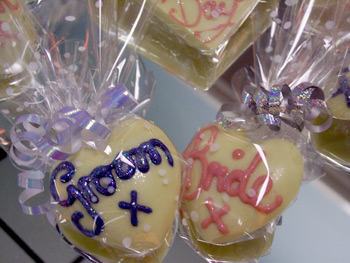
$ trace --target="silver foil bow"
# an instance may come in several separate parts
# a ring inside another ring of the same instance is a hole
[[[304,127],[313,132],[321,132],[326,130],[332,125],[332,115],[325,100],[323,92],[320,88],[309,83],[302,83],[292,89],[286,84],[273,86],[270,91],[268,91],[262,87],[259,92],[253,91],[249,88],[244,89],[242,97],[242,102],[252,110],[259,118],[259,120],[273,130],[279,130],[283,122],[302,131]],[[312,123],[323,111],[329,116],[325,122],[320,125],[316,125]]]

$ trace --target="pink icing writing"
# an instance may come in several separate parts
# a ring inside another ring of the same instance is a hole
[[[0,20],[0,46],[3,47],[4,47],[4,39],[17,39],[17,35],[16,34],[12,34],[7,32],[3,29],[3,25],[5,22]],[[12,3],[8,0],[0,0],[0,14],[5,12],[6,11],[5,6],[10,9],[13,10],[17,10],[19,9],[19,5],[17,1],[15,1],[15,4],[10,4]]]
[[[216,224],[219,229],[223,234],[227,234],[229,231],[227,225],[222,222],[221,217],[226,214],[230,211],[230,207],[226,204],[218,211],[217,210],[212,199],[213,198],[207,198],[206,202],[205,203],[211,215],[211,216],[203,221],[202,220],[201,226],[204,230],[205,229],[212,223],[216,223]]]
[[[0,0],[0,13],[4,13],[5,12],[5,8],[4,5],[6,5],[9,9],[16,10],[19,8],[19,5],[17,1],[16,0],[15,4],[10,4],[12,3],[8,0]]]
[[[191,193],[185,193],[184,198],[188,200],[195,200],[202,190],[208,191],[212,184],[213,178],[217,177],[217,191],[220,193],[225,192],[232,197],[239,197],[242,202],[253,207],[257,210],[263,213],[270,213],[282,204],[283,198],[278,195],[273,204],[262,205],[261,202],[264,197],[270,192],[273,186],[273,181],[268,175],[262,175],[257,178],[250,189],[246,190],[251,175],[260,164],[262,160],[262,157],[258,152],[255,156],[246,170],[236,169],[229,172],[228,168],[215,161],[209,163],[206,157],[206,153],[210,150],[210,146],[214,143],[218,133],[218,128],[215,126],[208,126],[198,133],[190,145],[183,154],[186,159],[198,160],[200,162],[202,171],[200,181],[196,189]],[[187,171],[185,181],[185,188],[188,192],[192,183],[192,165],[187,168]],[[200,135],[207,131],[211,133],[208,141],[202,149],[198,149],[203,137]],[[244,158],[244,151],[240,149],[235,149],[232,154],[233,158]],[[192,149],[190,146],[194,144]]]
[[[202,6],[199,0],[194,0],[197,6],[197,10],[191,10],[186,12],[190,12],[193,23],[188,22],[188,18],[184,9],[184,0],[178,0],[178,9],[172,8],[169,11],[169,16],[178,23],[185,27],[192,28],[198,26],[202,19],[209,20],[207,21],[214,20],[220,16],[227,17],[226,22],[207,29],[199,30],[194,31],[194,35],[199,38],[202,42],[207,43],[214,41],[229,27],[235,25],[231,21],[236,12],[238,7],[238,3],[245,1],[246,0],[234,0],[231,5],[232,6],[227,8],[225,2],[220,2],[217,5],[217,1],[206,1]],[[201,34],[205,32],[213,32],[213,35],[209,38],[203,39]],[[178,19],[176,15],[180,10],[180,19]],[[164,3],[168,0],[162,0],[161,3]]]

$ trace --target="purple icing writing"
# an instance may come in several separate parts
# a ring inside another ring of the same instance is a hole
[[[350,108],[350,82],[349,84],[348,79],[345,75],[341,75],[340,77],[339,75],[338,82],[340,87],[337,90],[333,95],[334,98],[336,96],[343,93],[345,96],[345,98],[347,106],[348,107]],[[349,73],[349,69],[347,68],[346,67],[343,71],[343,73]]]
[[[146,206],[140,205],[137,202],[137,192],[133,190],[132,192],[131,190],[131,202],[129,203],[123,201],[119,202],[119,207],[122,209],[128,209],[130,210],[131,218],[131,223],[133,226],[137,226],[138,225],[137,212],[138,210],[143,212],[146,213],[151,213],[152,211],[152,209],[151,208]]]
[[[103,220],[91,205],[99,202],[99,197],[93,192],[93,186],[97,192],[105,196],[110,196],[114,194],[117,188],[116,181],[112,173],[113,169],[118,179],[127,180],[134,176],[136,169],[143,173],[149,172],[151,162],[156,165],[161,164],[162,159],[156,147],[160,148],[164,152],[170,166],[173,166],[173,159],[171,154],[167,147],[158,139],[152,139],[147,142],[142,143],[137,147],[125,152],[121,151],[110,165],[102,166],[98,166],[87,176],[80,177],[76,186],[69,182],[73,179],[75,172],[75,167],[71,162],[67,161],[61,162],[54,170],[51,175],[50,182],[50,191],[53,198],[60,205],[64,207],[69,207],[77,200],[81,203],[87,212],[93,218],[95,230],[89,230],[83,227],[79,221],[84,215],[80,212],[74,212],[71,217],[73,223],[85,236],[92,237],[99,235],[104,228],[104,224]],[[60,174],[60,182],[69,184],[66,189],[68,196],[66,200],[60,200],[55,184],[56,178]],[[134,225],[132,218],[131,224]],[[138,210],[142,211],[139,206]],[[137,226],[137,217],[136,224]]]

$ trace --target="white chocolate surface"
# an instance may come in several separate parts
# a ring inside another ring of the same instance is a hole
[[[156,15],[163,21],[182,38],[190,45],[196,47],[200,50],[215,52],[225,41],[235,33],[259,1],[253,0],[242,0],[244,1],[230,0],[211,1],[201,0],[197,1],[191,0],[184,0],[180,1],[176,0],[159,0],[157,8]],[[209,1],[214,5],[210,6]]]
[[[221,127],[216,126],[219,130],[217,137],[213,142],[209,140],[211,133],[210,129],[204,132],[200,131],[198,138],[200,138],[199,149],[203,149],[207,145],[211,146],[215,145],[215,149],[206,153],[208,164],[212,162],[217,162],[228,168],[227,177],[230,172],[238,169],[245,172],[258,152],[265,152],[266,156],[262,157],[262,161],[257,165],[256,170],[252,173],[244,191],[249,196],[258,196],[259,204],[270,205],[275,201],[277,196],[281,196],[283,200],[281,204],[271,212],[265,213],[259,211],[251,205],[244,203],[239,196],[229,196],[226,191],[219,192],[217,188],[218,182],[217,177],[213,178],[210,188],[206,190],[201,187],[202,170],[203,168],[199,160],[194,160],[192,169],[191,187],[185,190],[184,202],[185,206],[182,208],[190,215],[197,214],[189,218],[200,238],[205,242],[216,244],[231,242],[262,227],[274,219],[282,213],[294,199],[298,191],[303,175],[303,159],[299,151],[293,144],[286,140],[274,139],[264,141],[258,144],[252,144],[249,138],[244,133],[232,131],[226,133]],[[208,198],[212,198],[216,211],[222,209],[225,205],[229,205],[229,212],[221,216],[222,222],[226,225],[229,231],[223,234],[216,223],[210,223],[206,230],[201,225],[204,220],[210,218],[211,214],[206,205]],[[256,194],[251,187],[258,177],[263,175],[269,175],[273,182],[273,186],[270,192],[265,196],[259,194],[263,194],[264,184],[260,187],[260,191]],[[235,149],[240,149],[244,151],[244,157],[238,160],[233,159],[232,154]],[[194,147],[195,138],[190,144],[184,154],[185,158],[189,159],[188,155]],[[198,187],[202,188],[193,200],[186,198],[186,194],[194,193]],[[238,188],[238,182],[234,182],[233,186]]]
[[[145,253],[159,248],[164,244],[166,236],[171,234],[173,222],[179,198],[181,181],[180,160],[176,149],[169,139],[162,130],[152,123],[141,119],[128,119],[123,121],[113,129],[108,139],[106,150],[107,154],[93,149],[83,148],[68,160],[75,165],[76,171],[72,181],[75,185],[80,177],[89,175],[97,166],[110,164],[120,151],[128,151],[153,138],[160,140],[169,149],[174,161],[174,167],[170,166],[163,151],[157,147],[158,151],[161,155],[162,161],[158,166],[150,162],[150,171],[144,174],[137,170],[134,176],[128,180],[121,180],[114,175],[117,185],[117,191],[112,196],[105,196],[100,194],[92,188],[99,198],[99,202],[91,205],[103,219],[105,225],[103,231],[98,235],[92,238],[76,238],[70,242],[79,247],[97,247],[96,243],[105,250],[101,253],[108,253],[108,247],[115,248],[129,254]],[[82,212],[85,216],[80,221],[83,226],[88,229],[93,229],[93,221],[80,202],[76,200],[72,206],[63,207],[57,204],[58,222],[62,232],[69,235],[82,236],[82,233],[71,223],[71,214],[76,211]],[[130,202],[130,193],[133,189],[138,193],[137,203],[152,208],[152,213],[147,214],[141,211],[137,211],[138,226],[131,226],[130,210],[117,207],[120,201]],[[66,184],[61,183],[58,176],[55,183],[60,195],[60,200],[66,199],[67,195]]]

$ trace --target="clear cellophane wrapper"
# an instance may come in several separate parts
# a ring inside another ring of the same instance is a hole
[[[346,12],[348,5],[342,1],[292,1],[281,1],[277,7],[267,2],[264,9],[271,21],[271,26],[253,45],[254,61],[252,68],[238,70],[232,77],[233,94],[243,95],[234,102],[222,105],[216,121],[200,128],[184,153],[184,158],[188,165],[184,171],[185,175],[184,189],[180,217],[182,221],[180,234],[196,252],[209,262],[257,262],[259,258],[269,252],[273,239],[276,226],[281,222],[283,212],[296,200],[300,185],[324,175],[323,161],[308,141],[308,132],[318,133],[326,130],[332,123],[332,113],[327,103],[328,89],[337,86],[337,77],[344,63],[344,57],[339,50],[341,40],[346,34]],[[254,33],[259,34],[258,28],[260,17],[259,12],[253,12],[250,18]]]
[[[138,43],[138,51],[142,54],[162,67],[169,72],[188,82],[191,86],[207,89],[245,52],[254,40],[251,24],[249,17],[254,10],[260,14],[261,20],[258,25],[260,34],[264,32],[269,26],[270,18],[266,15],[264,1],[256,0],[245,0],[241,1],[235,0],[214,1],[196,0],[159,0],[144,39]],[[129,25],[125,24],[121,26],[121,32],[128,32]],[[142,4],[140,0],[133,1]],[[278,2],[273,0],[271,4]]]
[[[131,1],[125,1],[122,6],[115,1],[102,1],[78,0],[60,1],[46,0],[28,4],[15,0],[0,2],[2,30],[6,31],[1,40],[1,54],[7,55],[0,58],[2,74],[0,74],[1,90],[1,123],[4,128],[2,147],[7,150],[15,166],[20,170],[18,183],[24,190],[19,197],[19,202],[24,213],[35,215],[45,214],[67,243],[92,262],[161,262],[168,250],[176,233],[176,217],[181,185],[181,158],[175,147],[165,133],[153,123],[142,118],[147,111],[155,84],[152,74],[147,72],[133,45],[142,39],[149,19],[153,13],[152,1],[147,1],[147,8],[141,9]],[[120,41],[118,35],[118,26],[123,20],[134,21],[133,27],[127,38]]]

